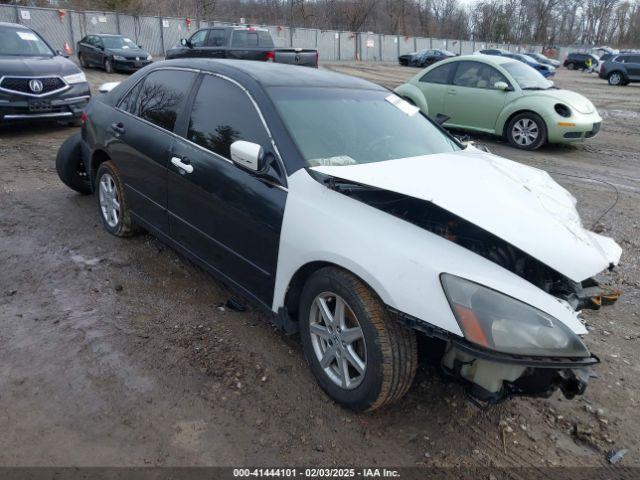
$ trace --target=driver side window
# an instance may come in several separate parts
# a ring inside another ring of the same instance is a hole
[[[207,30],[201,30],[193,34],[190,40],[192,47],[201,47],[204,45],[207,33]]]
[[[457,86],[472,88],[496,89],[495,85],[498,81],[508,83],[505,77],[498,71],[492,67],[483,63],[470,61],[459,62],[453,81],[453,84]]]

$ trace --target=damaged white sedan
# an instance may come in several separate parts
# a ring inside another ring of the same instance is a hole
[[[584,229],[575,208],[575,199],[544,172],[461,144],[413,106],[375,84],[325,71],[251,62],[187,59],[153,64],[89,104],[80,150],[90,181],[100,192],[99,211],[107,231],[125,237],[139,224],[272,313],[275,322],[289,332],[299,332],[307,360],[319,384],[336,402],[356,410],[371,410],[400,399],[412,383],[417,363],[417,338],[426,336],[443,372],[467,385],[469,396],[487,405],[514,395],[549,395],[559,388],[568,399],[583,392],[596,358],[581,339],[587,333],[578,311],[614,302],[618,293],[605,290],[591,277],[618,264],[622,249],[612,240]],[[140,104],[158,90],[170,93],[162,97],[177,99],[171,106]],[[165,108],[170,114],[150,115]]]

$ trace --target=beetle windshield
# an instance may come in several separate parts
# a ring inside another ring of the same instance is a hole
[[[30,30],[10,27],[0,27],[0,55],[17,56],[53,56],[54,52],[49,47],[39,36]]]
[[[461,148],[454,139],[445,133],[419,112],[417,108],[388,91],[327,88],[294,88],[272,87],[269,92],[282,119],[308,166],[329,165],[345,165],[376,162],[411,157],[456,151]]]
[[[104,47],[110,49],[137,49],[138,47],[133,41],[128,38],[122,37],[103,37]]]
[[[522,90],[545,90],[552,87],[553,83],[545,79],[538,71],[526,64],[518,61],[506,62],[501,65],[514,79]]]

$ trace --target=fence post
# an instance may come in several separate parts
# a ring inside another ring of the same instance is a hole
[[[413,51],[416,52],[418,50],[417,45],[417,37],[413,37],[413,41],[414,47]]]
[[[338,49],[337,54],[338,60],[341,60],[341,36],[342,32],[338,32]],[[335,33],[334,35],[334,42],[335,40]]]
[[[20,20],[20,16],[19,9],[17,4],[15,4],[14,8],[16,23],[21,23]]]
[[[69,15],[68,16],[69,29],[70,37],[70,44],[72,51],[75,51],[75,42],[73,24],[72,16],[74,12],[70,11],[68,11]],[[76,54],[77,56],[77,52],[75,52]]]
[[[120,19],[119,12],[116,11],[116,20],[117,32],[120,36],[121,32]]]
[[[399,57],[400,55],[400,36],[396,36],[396,42],[397,46],[396,51],[397,49],[397,56],[395,57]]]
[[[433,38],[431,37],[429,37],[429,48],[432,49],[433,47]]]
[[[160,36],[161,45],[162,53],[163,56],[166,56],[166,53],[164,41],[163,23],[163,19],[161,16],[157,18],[159,18]]]

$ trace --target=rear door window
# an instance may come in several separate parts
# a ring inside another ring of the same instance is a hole
[[[232,47],[253,47],[258,46],[258,32],[254,31],[244,30],[234,30],[232,40]]]
[[[185,104],[191,84],[196,73],[176,70],[159,70],[150,73],[142,82],[133,106],[129,103],[128,108],[133,110],[135,115],[169,131],[173,131],[177,119]]]
[[[211,29],[207,38],[206,45],[210,47],[221,47],[226,45],[226,37],[224,29]]]
[[[449,83],[450,75],[455,65],[454,63],[450,63],[445,65],[440,66],[426,73],[420,80],[420,82],[426,83],[445,84]]]

